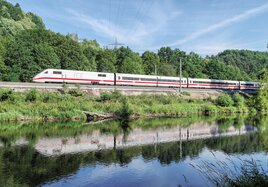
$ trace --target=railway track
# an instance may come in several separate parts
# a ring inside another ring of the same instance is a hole
[[[111,91],[115,91],[115,90],[119,91],[138,92],[136,91],[145,92],[175,92],[173,93],[179,92],[179,88],[173,88],[153,87],[147,87],[127,86],[120,86],[100,85],[91,85],[81,84],[80,87],[81,90],[92,90]],[[44,90],[56,90],[61,89],[63,88],[63,84],[48,83],[36,83],[16,82],[0,82],[0,88],[14,89],[17,90],[25,90],[34,88]],[[183,91],[191,93],[219,93],[224,91],[227,92],[241,92],[241,91],[237,90],[229,90],[211,89],[207,89],[187,88],[182,88],[182,92]],[[74,84],[67,84],[70,89],[74,89],[78,87]],[[247,91],[243,91],[244,92],[250,93],[254,93],[256,91],[249,90]]]

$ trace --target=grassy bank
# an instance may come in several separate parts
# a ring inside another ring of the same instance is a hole
[[[181,96],[148,95],[132,96],[128,96],[123,99],[124,96],[117,92],[109,93],[104,93],[98,97],[89,95],[82,92],[78,89],[73,90],[65,89],[57,93],[52,93],[40,92],[36,90],[32,90],[25,92],[15,92],[11,90],[0,90],[0,121],[25,120],[46,120],[50,121],[77,120],[86,120],[85,111],[100,113],[121,113],[126,108],[122,107],[125,99],[127,103],[127,109],[132,115],[141,116],[177,116],[193,114],[201,114],[230,113],[247,113],[249,110],[244,101],[244,100],[239,103],[235,98],[230,101],[226,100],[226,94],[221,101],[208,99],[185,99]]]

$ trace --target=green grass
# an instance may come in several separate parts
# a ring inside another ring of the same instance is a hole
[[[36,120],[49,120],[53,121],[57,120],[61,121],[66,120],[85,120],[86,118],[84,111],[104,113],[121,113],[123,100],[125,99],[127,103],[128,109],[133,114],[141,116],[155,115],[158,116],[183,116],[193,114],[204,114],[208,115],[218,113],[244,113],[248,112],[248,108],[244,106],[234,107],[236,106],[224,107],[218,106],[215,101],[203,99],[184,99],[179,96],[150,95],[128,96],[126,97],[117,92],[109,93],[104,93],[97,97],[86,94],[77,89],[68,91],[61,93],[50,93],[40,92],[36,90],[32,90],[25,92],[15,92],[11,90],[0,89],[0,121],[18,121],[27,119]]]

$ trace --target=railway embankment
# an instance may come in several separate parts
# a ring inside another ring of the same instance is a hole
[[[99,96],[106,92],[112,92],[116,91],[122,93],[120,94],[128,96],[135,95],[133,96],[140,95],[179,95],[179,88],[157,87],[148,87],[126,86],[118,86],[96,85],[87,85],[63,84],[41,83],[33,83],[11,82],[0,82],[0,88],[5,89],[11,89],[15,91],[23,92],[28,91],[32,89],[35,89],[41,92],[56,92],[61,91],[65,89],[76,89],[78,88],[86,93],[90,95]],[[222,92],[226,92],[230,93],[237,92],[247,94],[255,94],[257,90],[231,90],[209,89],[187,88],[183,88],[182,93],[183,97],[188,98],[198,98],[202,99],[207,98],[215,98],[221,94]]]
[[[133,95],[126,96],[117,91],[113,92],[105,92],[97,96],[89,94],[77,88],[75,89],[64,89],[59,92],[41,92],[35,89],[23,92],[19,92],[8,89],[0,89],[0,121],[32,121],[36,120],[41,121],[78,121],[84,121],[122,118],[129,117],[129,119],[133,119],[147,117],[178,117],[196,114],[203,115],[238,113],[247,113],[251,111],[255,111],[255,109],[248,105],[246,99],[242,96],[238,94],[229,95],[227,94],[222,94],[216,98],[212,97],[202,98],[192,98],[186,93],[179,95],[172,94],[168,95],[147,95],[145,94],[133,96]]]

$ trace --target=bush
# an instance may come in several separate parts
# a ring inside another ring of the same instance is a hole
[[[103,102],[111,100],[117,100],[121,98],[122,96],[123,95],[119,92],[115,91],[116,92],[108,93],[110,92],[105,92],[101,94],[99,101]]]
[[[244,106],[244,97],[239,94],[240,93],[235,93],[232,98],[234,102],[234,106],[240,107]]]
[[[14,91],[10,90],[3,90],[0,94],[0,100],[1,102],[6,101],[15,101],[16,98],[15,95]]]
[[[181,94],[186,96],[190,96],[190,93],[185,91],[184,90]]]
[[[59,94],[53,93],[45,93],[47,94],[42,94],[43,96],[43,101],[44,103],[53,102],[55,103],[62,99],[62,96],[57,95]]]
[[[31,102],[35,102],[37,100],[38,96],[38,91],[35,89],[31,89],[30,91],[26,93],[26,96],[25,101],[28,102],[28,101]]]
[[[72,89],[68,91],[68,95],[69,94],[75,97],[83,96],[83,91],[81,91],[81,90],[77,88],[78,89]]]
[[[234,103],[231,97],[229,96],[231,95],[225,94],[221,94],[217,99],[216,101],[217,105],[224,107],[229,107],[233,105]]]

